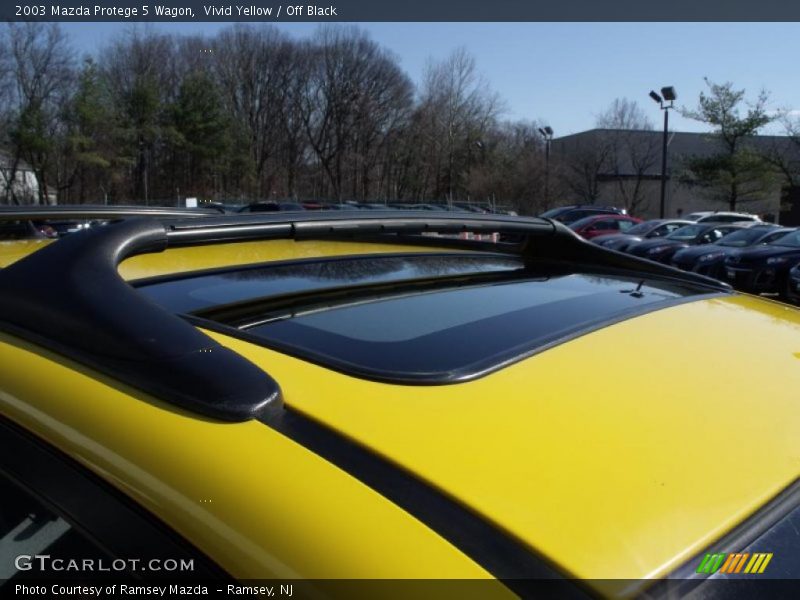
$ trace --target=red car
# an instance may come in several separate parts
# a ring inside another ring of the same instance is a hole
[[[624,233],[643,220],[625,215],[593,215],[579,220],[569,225],[571,229],[586,239],[590,239],[602,235]]]

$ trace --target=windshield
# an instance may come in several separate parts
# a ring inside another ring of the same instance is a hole
[[[800,247],[800,231],[795,231],[784,236],[768,244],[771,245],[793,247]]]
[[[640,223],[628,229],[625,233],[631,235],[642,235],[646,234],[659,225],[661,221],[648,221],[646,222]]]
[[[580,229],[590,225],[597,219],[597,215],[593,215],[591,216],[585,217],[569,224],[569,227],[574,230]]]
[[[763,229],[743,229],[730,234],[718,242],[719,246],[744,247],[757,243],[766,233]]]
[[[547,211],[541,214],[540,217],[545,218],[553,218],[564,212],[570,208],[568,207],[557,207],[559,208],[554,208]]]
[[[690,240],[695,238],[708,228],[706,226],[698,225],[687,225],[675,231],[666,237],[666,239],[677,240]]]

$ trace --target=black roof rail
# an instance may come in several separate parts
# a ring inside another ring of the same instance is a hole
[[[55,351],[163,400],[188,410],[226,421],[247,421],[281,400],[278,384],[261,369],[134,291],[118,274],[117,265],[124,259],[139,254],[162,251],[168,246],[165,225],[154,219],[131,219],[67,237],[36,252],[0,271],[0,329]]]
[[[729,291],[727,284],[610,250],[585,241],[560,223],[540,218],[525,218],[471,213],[386,211],[371,213],[342,211],[334,213],[275,213],[167,221],[151,219],[130,219],[70,236],[0,270],[0,329],[65,355],[177,406],[221,420],[238,421],[254,418],[281,402],[279,386],[267,373],[135,291],[120,276],[116,267],[125,259],[140,254],[160,252],[169,247],[245,240],[287,238],[291,239],[402,236],[425,233],[494,232],[514,237],[521,242],[490,244],[494,251],[521,255],[527,263],[567,261],[601,269],[622,270],[639,275],[682,281],[718,291]],[[423,238],[424,243],[436,246],[440,238]]]
[[[220,216],[220,210],[213,207],[183,208],[144,206],[68,205],[26,205],[22,206],[0,206],[0,220],[34,220],[57,219],[106,219],[110,220],[134,217],[147,217],[172,218]]]

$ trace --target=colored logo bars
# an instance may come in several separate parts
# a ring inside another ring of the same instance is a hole
[[[717,572],[728,574],[762,574],[773,557],[773,553],[716,553],[714,554],[706,554],[697,568],[696,573],[713,574]]]

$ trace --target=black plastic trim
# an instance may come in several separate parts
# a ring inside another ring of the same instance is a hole
[[[0,414],[0,471],[55,513],[59,515],[112,556],[129,559],[194,559],[194,570],[181,572],[180,579],[195,580],[231,580],[230,576],[213,561],[173,530],[130,498],[67,456]],[[167,571],[148,571],[146,578],[175,578],[175,573]]]
[[[260,421],[323,458],[354,477],[406,511],[444,538],[522,597],[528,597],[530,589],[528,581],[539,579],[563,579],[569,576],[522,542],[464,506],[456,500],[374,453],[321,424],[289,408],[277,406],[260,417]],[[590,594],[575,579],[566,597],[585,598]]]
[[[226,421],[239,421],[253,418],[270,403],[281,401],[278,384],[259,368],[134,291],[117,273],[117,265],[124,259],[137,254],[162,250],[167,246],[164,225],[154,220],[130,220],[65,238],[34,253],[0,272],[0,329],[57,352],[159,398],[188,410]]]
[[[0,206],[0,221],[7,220],[80,219],[95,219],[110,220],[133,217],[146,217],[177,218],[219,216],[220,211],[213,208],[183,208],[131,206],[63,205],[30,205],[26,206]]]
[[[556,261],[591,264],[597,267],[615,268],[680,280],[726,291],[732,290],[727,284],[707,277],[602,247],[583,239],[563,224],[548,219],[504,216],[410,211],[381,211],[373,213],[340,211],[335,214],[315,212],[287,214],[273,213],[233,216],[171,222],[166,223],[169,246],[242,241],[257,239],[375,239],[382,236],[384,242],[427,233],[457,234],[462,232],[495,233],[520,240],[519,244],[511,243],[491,244],[495,251],[519,255],[531,261]],[[445,238],[423,238],[426,245],[435,246],[447,244]],[[457,247],[487,248],[487,243],[479,241]]]

